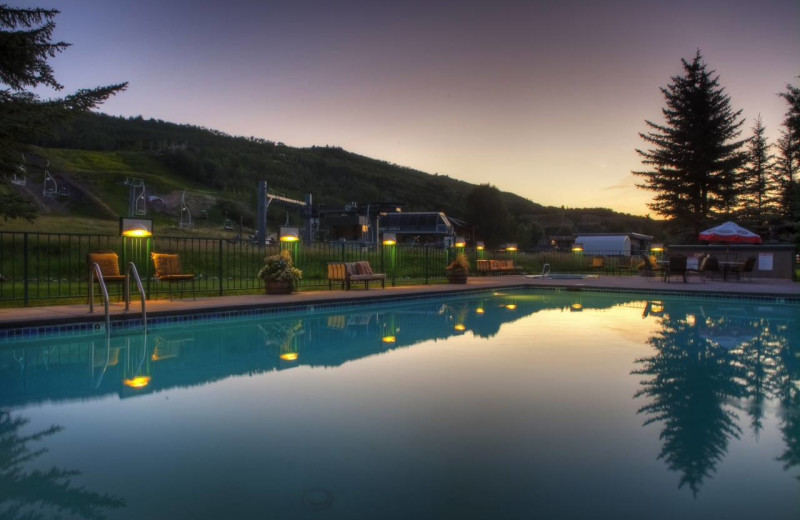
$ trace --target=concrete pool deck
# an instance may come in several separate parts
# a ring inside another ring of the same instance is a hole
[[[686,294],[743,297],[782,298],[792,301],[800,301],[800,283],[784,280],[755,279],[751,281],[707,281],[691,278],[687,283],[635,276],[603,276],[579,279],[543,279],[513,275],[498,277],[471,277],[466,285],[435,284],[363,289],[355,287],[351,290],[323,290],[307,291],[286,295],[257,295],[224,296],[176,299],[172,302],[167,299],[147,300],[146,305],[148,317],[166,316],[268,307],[314,305],[368,299],[375,300],[424,295],[449,294],[467,291],[501,289],[515,287],[535,287],[560,288],[576,291],[583,289],[640,292],[659,294]],[[88,304],[75,304],[34,307],[0,308],[0,329],[8,329],[73,323],[102,322],[104,318],[103,305],[95,305],[95,313],[89,313]],[[140,319],[140,302],[132,302],[130,311],[125,311],[123,302],[112,301],[110,307],[111,320]]]

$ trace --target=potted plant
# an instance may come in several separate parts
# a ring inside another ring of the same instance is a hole
[[[467,257],[464,253],[459,253],[451,263],[446,268],[446,275],[449,283],[458,284],[466,284],[469,268],[469,261]]]
[[[260,270],[257,277],[265,282],[265,290],[267,294],[288,294],[293,291],[295,283],[302,278],[302,271],[294,266],[291,255],[286,249],[277,254],[269,256],[264,259],[265,264]]]

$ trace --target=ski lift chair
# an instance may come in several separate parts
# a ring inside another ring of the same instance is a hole
[[[119,257],[114,251],[108,250],[98,250],[87,253],[88,283],[87,287],[91,294],[91,286],[93,279],[93,265],[97,264],[100,270],[103,282],[107,285],[114,284],[120,286],[120,299],[122,296],[124,285],[127,279],[126,275],[121,274],[119,266]]]
[[[155,278],[160,282],[164,282],[168,284],[168,293],[171,302],[172,296],[171,288],[173,283],[181,283],[181,298],[182,296],[185,283],[191,281],[193,299],[196,299],[194,282],[195,278],[195,274],[183,272],[179,254],[161,253],[152,253],[155,271]]]

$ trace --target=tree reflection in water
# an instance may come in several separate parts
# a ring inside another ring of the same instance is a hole
[[[42,448],[33,450],[29,447],[29,443],[40,441],[61,431],[62,427],[54,426],[42,431],[25,436],[20,432],[30,420],[20,417],[13,417],[7,412],[1,411],[0,416],[0,518],[5,519],[35,520],[41,518],[52,518],[66,512],[77,517],[89,519],[103,519],[105,510],[116,509],[126,506],[124,501],[106,494],[100,494],[72,485],[70,478],[79,475],[78,471],[53,467],[46,471],[35,470],[26,472],[25,465],[39,457],[48,450]]]
[[[728,350],[701,336],[694,319],[689,319],[684,305],[680,302],[671,302],[659,319],[662,329],[648,341],[656,349],[656,354],[636,361],[641,367],[632,373],[651,377],[641,382],[642,388],[636,393],[636,397],[647,397],[650,401],[637,411],[648,416],[645,425],[660,422],[664,426],[660,435],[663,445],[658,458],[665,461],[670,470],[681,473],[679,488],[687,484],[695,496],[706,478],[710,476],[725,453],[730,439],[739,437],[741,430],[736,423],[737,415],[725,406],[729,401],[747,396],[747,388],[744,383],[745,371]]]

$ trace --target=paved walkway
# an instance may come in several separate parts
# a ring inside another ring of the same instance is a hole
[[[698,279],[690,279],[688,283],[678,282],[667,283],[657,278],[646,278],[635,276],[585,278],[581,279],[544,279],[521,276],[504,276],[500,277],[471,277],[467,285],[454,285],[442,284],[363,289],[306,291],[289,295],[255,295],[212,297],[177,299],[171,302],[165,299],[146,301],[148,317],[289,305],[310,305],[369,298],[379,299],[426,294],[446,294],[455,292],[486,289],[499,289],[522,286],[543,287],[561,287],[576,290],[583,288],[670,293],[704,293],[737,296],[756,296],[785,298],[800,301],[800,283],[781,280],[755,280],[751,282],[717,281],[702,282]],[[0,329],[13,329],[22,327],[103,321],[103,304],[96,305],[94,314],[88,313],[88,304],[0,309]],[[140,317],[140,302],[132,302],[130,312],[124,311],[124,303],[112,302],[110,309],[112,320],[133,319]]]

